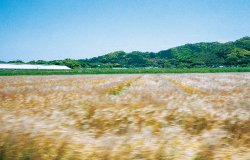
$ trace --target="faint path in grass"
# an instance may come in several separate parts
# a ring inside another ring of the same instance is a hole
[[[130,79],[125,82],[123,82],[117,85],[110,89],[107,93],[110,95],[120,95],[122,91],[126,89],[132,85],[132,83],[133,83],[141,78],[143,75],[142,75],[138,77],[133,79]]]
[[[200,92],[200,90],[192,87],[180,81],[174,80],[176,79],[168,78],[164,78],[167,80],[171,82],[172,82],[177,85],[184,91],[191,94],[196,94]]]

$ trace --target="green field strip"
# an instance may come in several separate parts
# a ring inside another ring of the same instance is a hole
[[[153,69],[73,69],[65,71],[66,70],[0,70],[0,76],[8,76],[29,75],[71,75],[92,74],[151,74],[172,73],[211,73],[232,72],[250,72],[250,68],[246,67],[242,68],[238,67],[230,68],[193,68],[187,69],[189,68],[179,69],[169,69],[165,68]]]

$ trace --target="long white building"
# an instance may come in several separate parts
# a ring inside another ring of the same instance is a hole
[[[66,66],[54,65],[38,65],[34,64],[36,65],[30,64],[0,64],[0,70],[21,70],[36,69],[70,69],[70,68]]]

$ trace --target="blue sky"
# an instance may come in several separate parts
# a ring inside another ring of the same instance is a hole
[[[67,58],[76,59],[81,59],[99,56],[112,52],[122,50],[126,52],[137,51],[143,51],[156,52],[189,43],[208,42],[212,42],[216,41],[221,42],[233,41],[241,38],[245,36],[250,36],[250,12],[249,8],[250,4],[250,0],[69,0],[0,0],[0,60],[8,61],[20,59],[26,62],[33,60],[58,60]]]

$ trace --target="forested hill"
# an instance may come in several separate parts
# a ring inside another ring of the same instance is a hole
[[[96,67],[100,68],[117,67],[164,67],[168,68],[173,67],[188,68],[192,67],[217,66],[221,65],[230,66],[246,66],[250,65],[250,37],[244,37],[240,39],[233,42],[222,43],[216,42],[212,42],[210,43],[204,42],[193,44],[187,44],[165,50],[159,51],[158,53],[148,52],[143,52],[135,51],[128,53],[121,51],[112,52],[105,55],[88,59],[84,59],[74,60],[70,59],[49,61],[31,61],[27,63],[32,64],[47,64],[66,65],[72,68],[83,68]],[[10,63],[20,63],[23,61],[10,61]]]
[[[166,50],[163,50],[157,53],[149,52],[143,52],[135,51],[130,53],[126,53],[123,51],[119,51],[110,53],[103,56],[95,57],[87,60],[87,62],[92,63],[111,64],[117,67],[135,66],[140,67],[150,66],[173,67],[183,67],[206,66],[224,65],[228,66],[237,65],[241,65],[245,66],[250,65],[250,37],[244,37],[234,42],[230,42],[224,43],[214,42],[208,43],[204,42],[193,44],[187,44]]]

